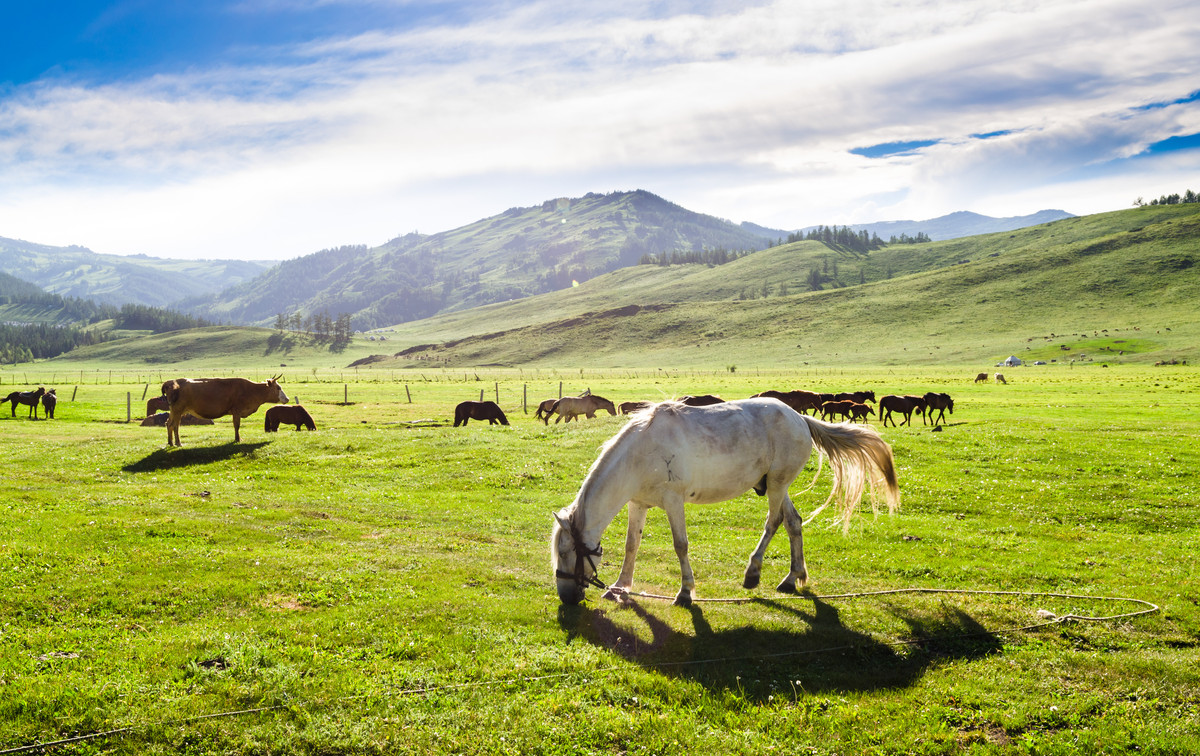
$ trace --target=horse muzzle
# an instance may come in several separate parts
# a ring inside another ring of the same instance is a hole
[[[557,591],[561,603],[572,606],[577,605],[583,600],[585,593],[584,589],[572,581],[559,580],[557,584]]]

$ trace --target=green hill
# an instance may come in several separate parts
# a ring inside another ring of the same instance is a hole
[[[813,241],[765,249],[722,265],[638,265],[597,276],[574,287],[529,298],[453,312],[388,328],[386,345],[358,340],[341,356],[317,348],[301,359],[347,366],[375,351],[370,367],[396,369],[474,366],[562,367],[566,366],[767,368],[860,364],[992,364],[1013,353],[1027,360],[1059,361],[1098,359],[1147,362],[1197,359],[1200,343],[1200,204],[1150,207],[1069,219],[1016,231],[917,245],[895,245],[866,254],[839,252]],[[65,359],[108,359],[107,349],[122,349],[118,359],[133,362],[203,361],[206,355],[269,366],[283,354],[268,343],[278,332],[261,329],[207,329],[163,335],[152,340],[83,349]],[[255,334],[247,343],[212,340],[221,334]],[[811,290],[813,271],[829,271],[819,290]]]
[[[615,272],[568,291],[395,327],[397,339],[436,346],[398,355],[399,362],[420,358],[447,363],[550,364],[721,364],[752,366],[846,363],[993,362],[1014,353],[1036,359],[1066,359],[1081,352],[1072,345],[1087,344],[1085,353],[1131,360],[1194,359],[1200,342],[1200,313],[1193,303],[1200,297],[1200,205],[1150,207],[1064,220],[1012,232],[918,245],[897,245],[860,257],[839,255],[841,279],[865,277],[866,284],[829,283],[820,291],[806,291],[806,273],[837,254],[812,241],[769,249],[722,266],[639,267]]]
[[[212,296],[188,300],[180,306],[210,320],[271,325],[278,314],[352,313],[355,328],[370,328],[568,288],[576,281],[585,281],[638,262],[644,255],[676,250],[760,250],[769,240],[728,221],[689,211],[645,191],[635,191],[548,201],[536,207],[518,207],[454,230],[427,236],[410,234],[373,249],[354,247],[327,250],[283,263],[247,282]]]

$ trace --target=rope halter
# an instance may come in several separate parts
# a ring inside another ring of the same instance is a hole
[[[605,591],[609,587],[597,577],[598,568],[594,558],[602,557],[603,549],[598,543],[594,549],[587,546],[579,529],[572,519],[562,517],[558,513],[554,513],[554,517],[562,528],[571,536],[572,546],[577,556],[573,574],[557,568],[555,572],[557,578],[571,580],[582,590],[589,585]],[[584,558],[591,568],[592,574],[585,576]]]

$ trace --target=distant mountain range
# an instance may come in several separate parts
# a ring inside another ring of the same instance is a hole
[[[794,233],[747,223],[738,224],[688,210],[649,192],[638,190],[549,200],[534,207],[517,207],[454,230],[430,235],[409,234],[373,248],[353,246],[325,250],[276,264],[233,260],[188,261],[98,254],[82,247],[54,247],[0,238],[0,264],[6,272],[57,294],[113,304],[134,303],[170,307],[219,322],[271,325],[279,314],[351,313],[355,328],[371,328],[558,290],[621,268],[636,265],[648,255],[699,254],[716,251],[740,254],[761,250]],[[884,238],[922,233],[935,240],[1006,231],[1073,216],[1062,211],[1048,210],[1029,216],[997,219],[964,211],[925,221],[899,221],[854,225]]]
[[[850,225],[852,229],[877,235],[884,240],[905,235],[911,238],[923,233],[934,241],[1010,231],[1077,216],[1061,210],[1047,209],[1030,215],[996,218],[971,212],[962,211],[931,219],[919,221],[890,221]],[[810,227],[802,230],[806,232],[817,227]]]
[[[162,307],[171,305],[186,297],[212,293],[259,275],[273,263],[251,262],[232,260],[169,260],[142,255],[128,256],[100,254],[80,246],[56,247],[0,237],[0,269],[17,278],[30,282],[51,293],[115,305],[130,303]]]

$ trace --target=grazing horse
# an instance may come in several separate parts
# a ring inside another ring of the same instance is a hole
[[[44,387],[39,387],[35,390],[20,392],[16,391],[12,392],[5,397],[3,401],[11,403],[12,416],[15,417],[16,409],[19,403],[30,407],[29,417],[33,419],[37,419],[37,408],[40,402],[42,396],[46,393]]]
[[[923,397],[912,395],[886,395],[879,400],[879,414],[885,428],[890,418],[894,428],[896,423],[892,416],[893,412],[904,415],[904,419],[901,424],[911,424],[911,416],[914,411],[918,412],[924,420],[925,414],[925,401]]]
[[[269,408],[265,413],[264,428],[265,432],[277,432],[280,425],[293,425],[298,432],[303,426],[311,431],[316,429],[314,420],[305,408],[301,405],[276,405]]]
[[[595,417],[596,411],[605,410],[612,416],[618,413],[612,401],[598,395],[590,394],[586,396],[572,397],[564,397],[556,402],[552,409],[553,412],[557,413],[556,424],[563,421],[568,422],[582,414],[590,419]]]
[[[778,399],[801,414],[807,414],[807,410],[819,411],[822,404],[821,396],[814,392],[802,390],[796,390],[784,392],[773,390],[768,390],[755,395],[750,398],[769,397]]]
[[[498,423],[506,426],[510,424],[502,409],[493,401],[475,401],[469,400],[460,403],[456,406],[454,427],[465,426],[469,419],[487,420],[491,426]]]
[[[688,406],[707,406],[722,403],[725,401],[718,396],[709,394],[703,395],[687,395],[680,398],[677,401]]]
[[[803,550],[803,522],[787,491],[806,463],[814,446],[829,463],[834,476],[833,490],[819,511],[835,501],[845,530],[868,485],[873,495],[881,493],[890,512],[900,505],[892,449],[873,428],[828,423],[797,413],[774,398],[750,398],[698,408],[668,401],[633,416],[620,432],[604,444],[572,503],[557,513],[551,540],[551,555],[560,602],[573,605],[582,601],[587,585],[603,586],[596,576],[602,534],[623,507],[629,506],[624,560],[617,580],[604,596],[615,598],[629,591],[648,510],[656,506],[666,511],[683,581],[674,603],[687,606],[695,599],[695,580],[689,560],[684,505],[724,502],[752,489],[768,498],[768,513],[763,532],[745,570],[743,584],[748,589],[759,585],[765,552],[779,525],[784,525],[790,541],[790,570],[776,590],[792,593],[808,579]]]
[[[987,382],[989,378],[988,374],[985,372],[981,372],[983,373],[978,373],[974,380],[975,383],[983,382]]]
[[[994,379],[996,383],[1005,384],[1006,386],[1006,380],[1003,374],[999,373],[995,373]]]
[[[927,413],[931,422],[936,425],[944,420],[946,410],[949,410],[950,414],[953,415],[954,405],[953,400],[949,394],[941,393],[927,392],[923,397],[926,403],[928,409]],[[938,412],[938,419],[934,420],[933,414],[936,409]]]
[[[653,406],[654,402],[642,400],[625,402],[618,405],[618,410],[619,414],[629,414],[646,409]]]
[[[56,389],[52,388],[42,395],[41,402],[43,408],[47,419],[53,419],[55,415],[56,404],[57,402]]]

